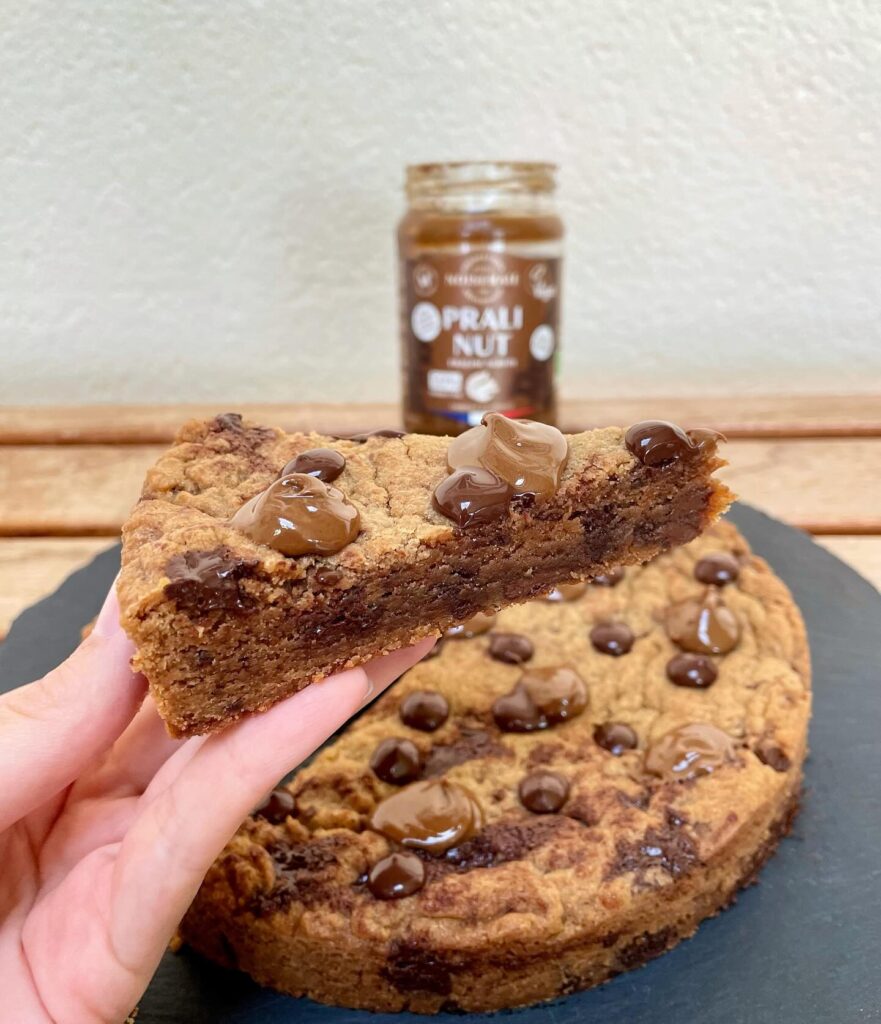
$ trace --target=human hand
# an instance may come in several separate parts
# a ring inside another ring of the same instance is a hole
[[[172,741],[146,692],[146,681],[129,668],[133,647],[120,627],[115,593],[111,590],[91,635],[66,662],[42,679],[0,697],[0,977],[4,1018],[19,1024],[118,1024],[136,1004],[213,859],[264,794],[367,702],[430,650],[431,640],[314,684],[263,714],[245,719],[217,735]]]

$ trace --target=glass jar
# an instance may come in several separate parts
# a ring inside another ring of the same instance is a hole
[[[478,423],[487,410],[554,424],[556,417],[555,370],[559,333],[563,225],[554,207],[556,165],[546,163],[473,162],[414,165],[406,169],[407,210],[398,227],[404,418],[406,430],[434,434],[456,434]]]

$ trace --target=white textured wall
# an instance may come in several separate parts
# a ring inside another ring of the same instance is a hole
[[[565,390],[571,394],[753,390],[878,389],[881,385],[881,6],[874,0],[383,0],[35,0],[0,0],[0,349],[0,401],[380,399],[397,395],[393,227],[401,206],[400,183],[405,162],[474,157],[551,158],[562,163],[562,203],[569,231],[564,343]]]

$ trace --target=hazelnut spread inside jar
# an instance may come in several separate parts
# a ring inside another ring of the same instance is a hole
[[[406,182],[408,209],[399,225],[401,325],[403,357],[404,420],[407,431],[454,435],[479,423],[487,410],[554,424],[556,414],[554,367],[558,344],[563,227],[554,206],[555,165],[545,163],[472,162],[408,166]]]

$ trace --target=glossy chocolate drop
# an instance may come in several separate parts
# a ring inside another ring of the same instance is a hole
[[[539,814],[556,813],[564,805],[569,793],[569,784],[567,780],[555,772],[541,770],[532,773],[521,780],[518,789],[518,793],[521,804],[532,813]]]
[[[287,556],[335,553],[353,541],[360,531],[359,513],[340,491],[316,478],[303,474],[292,474],[274,482],[264,491],[244,504],[232,518],[231,525],[240,530],[257,543],[267,545]]]
[[[450,627],[444,631],[444,637],[450,639],[470,639],[488,632],[495,624],[496,616],[479,613],[464,622]]]
[[[721,587],[738,579],[740,570],[740,563],[735,556],[727,552],[715,552],[701,558],[696,564],[694,570],[694,577],[700,582]]]
[[[437,692],[423,691],[410,693],[402,702],[398,711],[403,724],[424,732],[432,732],[436,730],[446,722],[450,712],[449,703],[443,695]]]
[[[372,894],[378,899],[387,900],[403,898],[414,894],[423,888],[425,880],[425,868],[421,859],[413,853],[395,852],[379,860],[369,871],[367,883]]]
[[[638,741],[635,731],[628,724],[615,722],[606,722],[596,726],[593,735],[594,741],[601,747],[616,757],[621,755],[628,750],[636,748]]]
[[[288,790],[281,788],[276,788],[269,793],[253,811],[253,815],[264,819],[274,824],[280,824],[290,815],[294,813],[295,803],[294,798]]]
[[[370,820],[370,828],[396,843],[438,855],[470,838],[482,827],[483,817],[481,809],[472,793],[462,785],[441,778],[415,782],[388,797],[377,806]]]
[[[620,566],[616,566],[604,573],[599,574],[593,577],[589,582],[594,586],[613,587],[617,586],[625,577],[625,572],[624,568]]]
[[[548,727],[548,722],[529,695],[522,683],[518,683],[511,692],[496,699],[492,707],[493,717],[498,727],[504,732],[530,732]]]
[[[507,664],[518,665],[528,662],[532,658],[534,651],[534,646],[529,638],[520,634],[510,633],[494,633],[490,636],[489,655],[496,660]]]
[[[635,638],[633,632],[626,624],[618,622],[611,622],[607,623],[599,623],[592,628],[590,634],[590,639],[593,646],[599,653],[617,657],[627,654],[632,649]]]
[[[418,778],[422,769],[422,759],[419,750],[410,740],[392,737],[381,742],[376,748],[370,760],[370,766],[375,775],[383,781],[398,786],[407,784]]]
[[[530,494],[542,497],[551,497],[557,491],[568,454],[568,444],[564,435],[554,427],[538,422],[510,419],[499,413],[492,412],[485,415],[481,425],[466,431],[451,441],[446,455],[450,470],[481,466],[508,483],[516,496]]]
[[[326,483],[330,483],[339,477],[345,468],[346,462],[345,457],[340,453],[330,448],[318,448],[304,451],[288,462],[280,474],[281,478],[297,473],[312,476]]]
[[[567,666],[556,666],[533,669],[523,673],[512,691],[495,700],[492,709],[494,718],[499,728],[509,732],[529,732],[549,727],[575,717],[583,712],[588,704],[588,693],[586,684],[575,671]]]
[[[567,602],[576,600],[582,597],[587,590],[588,584],[579,580],[578,582],[559,584],[545,595],[545,600],[553,602]]]
[[[733,740],[725,731],[706,723],[693,723],[670,731],[652,744],[646,751],[644,765],[647,772],[667,780],[683,780],[710,773],[724,765],[735,760],[735,749]]]
[[[251,614],[256,608],[256,604],[244,588],[240,587],[239,581],[247,578],[257,566],[257,560],[237,558],[227,547],[220,547],[213,550],[204,551],[192,550],[173,555],[166,564],[165,573],[169,580],[164,589],[165,595],[175,601],[179,607],[187,609],[197,615],[217,610],[239,615]]]
[[[315,579],[321,586],[334,587],[342,581],[344,577],[344,573],[338,569],[330,567],[324,567],[318,569],[315,574]]]
[[[658,468],[669,464],[684,456],[693,455],[698,447],[681,428],[669,422],[648,420],[633,425],[625,432],[625,443],[629,451],[644,465],[651,468]]]
[[[675,656],[668,661],[666,668],[666,673],[670,681],[679,687],[702,688],[707,688],[715,682],[718,676],[718,671],[712,660],[705,655],[689,653],[682,653]]]
[[[337,440],[347,440],[359,443],[364,443],[372,438],[388,438],[393,439],[405,437],[405,432],[396,429],[388,428],[384,428],[350,435],[331,435]]]
[[[736,617],[723,602],[716,588],[710,588],[700,600],[693,599],[685,601],[670,608],[667,617],[667,631],[671,640],[683,650],[700,654],[725,654],[734,649],[740,639],[740,626]]]
[[[435,489],[432,499],[433,508],[452,521],[462,530],[501,518],[507,513],[513,493],[511,486],[489,470],[481,467],[469,467],[456,470],[444,479]]]

